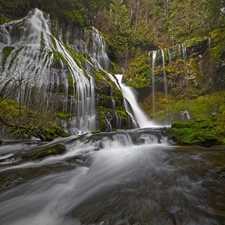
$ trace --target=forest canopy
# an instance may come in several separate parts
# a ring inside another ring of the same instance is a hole
[[[103,33],[111,49],[111,56],[113,60],[121,64],[126,63],[128,59],[132,57],[138,49],[145,50],[150,50],[154,48],[161,48],[171,46],[197,36],[203,36],[208,35],[210,31],[225,25],[225,0],[181,0],[90,0],[23,0],[4,0],[0,2],[0,23],[6,22],[12,19],[19,18],[25,16],[31,9],[36,7],[48,13],[54,18],[58,20],[73,24],[79,27],[85,27],[94,26]]]

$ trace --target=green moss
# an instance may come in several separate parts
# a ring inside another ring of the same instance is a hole
[[[111,96],[106,95],[102,94],[99,96],[98,103],[99,104],[97,105],[102,106],[106,108],[112,108],[112,100]]]
[[[148,54],[146,53],[135,57],[129,64],[129,65],[125,71],[124,72],[124,78],[127,84],[135,88],[141,88],[150,86],[150,84],[151,78],[150,80],[151,75],[151,71],[150,64],[148,64]]]
[[[63,119],[68,119],[72,117],[72,114],[68,113],[66,114],[61,112],[57,112],[56,115],[58,118]]]
[[[178,100],[170,95],[166,101],[162,94],[161,97],[157,94],[156,99],[157,97],[157,101],[155,106],[156,112],[155,110],[154,118],[156,118],[157,122],[161,122],[165,120],[168,116],[179,112],[185,110],[189,111],[192,116],[192,119],[201,120],[206,120],[215,114],[222,114],[224,108],[225,102],[225,91],[219,91],[221,92],[217,92],[200,96],[195,99],[185,100]],[[152,100],[152,96],[149,96],[143,100],[142,105],[143,108],[147,113],[150,117],[153,117],[151,104]]]
[[[50,37],[55,49],[57,49],[57,47],[55,39],[53,36],[50,36]]]
[[[34,160],[47,157],[51,155],[56,155],[63,154],[66,150],[65,146],[61,144],[59,144],[49,147],[38,150],[33,151],[29,154],[25,156],[30,160]]]
[[[40,45],[40,53],[43,53],[45,48],[44,36],[43,32],[41,32],[41,36]]]
[[[217,168],[217,172],[222,173],[220,172],[225,172],[225,165],[222,166],[218,167]]]
[[[68,84],[70,88],[74,88],[76,85],[76,84],[74,80],[72,75],[69,75],[68,78]]]
[[[215,30],[210,33],[211,43],[211,53],[212,61],[215,67],[215,68],[219,68],[220,66],[223,62],[223,58],[221,58],[222,54],[224,53],[225,37],[225,28],[220,28]]]
[[[63,130],[63,129],[52,122],[50,122],[44,127],[42,127],[42,132],[44,136],[44,139],[49,140],[51,140],[57,137],[67,137],[70,135]]]
[[[3,16],[0,16],[0,25],[5,24],[3,23],[7,23],[11,21],[13,20],[8,18],[7,18]]]
[[[112,109],[106,108],[102,106],[98,106],[97,108],[98,114],[98,130],[103,131],[107,130],[108,125],[106,121],[106,117],[108,114],[112,114]]]
[[[173,137],[176,142],[180,144],[197,145],[209,146],[217,144],[221,144],[221,140],[214,130],[215,126],[214,119],[212,118],[211,120],[193,121],[188,122],[184,123],[176,123],[172,124],[172,128],[174,132],[174,136]]]
[[[97,130],[90,133],[95,134],[102,132],[100,130]]]
[[[120,106],[121,107],[116,107],[116,111],[120,116],[122,120],[128,122],[128,116],[126,111],[125,108]]]
[[[24,114],[24,110],[25,110],[24,106],[21,106],[20,104],[13,100],[2,100],[4,101],[0,102],[0,115],[7,120],[12,120],[18,117],[19,116]]]
[[[202,42],[206,40],[208,40],[208,36],[204,36],[202,37],[196,37],[189,39],[185,41],[186,46],[187,50],[189,47],[193,47],[198,45]]]
[[[16,47],[7,46],[3,48],[3,55],[2,66],[4,67],[7,61],[7,59],[11,53],[15,48]]]
[[[14,51],[16,51],[11,61],[10,62],[10,66],[8,67],[11,67],[13,65],[14,61],[20,52],[24,47],[21,47],[16,50]]]

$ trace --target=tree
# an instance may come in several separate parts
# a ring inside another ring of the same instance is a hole
[[[23,73],[25,70],[19,69],[13,74],[7,72],[7,82],[1,82],[4,93],[1,98],[0,103],[0,123],[6,133],[22,139],[34,137],[39,138],[42,140],[46,140],[51,138],[57,135],[60,136],[66,136],[66,134],[61,128],[57,126],[53,123],[56,111],[58,106],[57,103],[57,97],[56,93],[52,92],[47,92],[46,94],[46,89],[41,89],[31,86],[29,78],[26,78]],[[31,79],[35,79],[34,77]]]
[[[169,31],[170,37],[176,41],[181,42],[188,38],[193,38],[191,37],[202,35],[206,33],[207,27],[205,21],[205,17],[204,13],[205,9],[205,0],[198,0],[200,1],[192,0],[182,0],[184,1],[177,0],[173,0],[170,5],[169,27]]]
[[[225,1],[223,0],[216,0],[218,1],[212,0],[206,0],[206,12],[209,25],[210,29],[210,30],[223,26],[225,26]]]
[[[129,42],[131,31],[131,25],[127,7],[126,6],[123,2],[123,0],[113,0],[110,6],[109,18],[109,22],[111,37],[109,37],[110,42],[116,58],[125,62],[127,61],[127,56],[129,48],[128,44]]]

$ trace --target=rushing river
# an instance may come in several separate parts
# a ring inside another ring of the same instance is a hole
[[[2,187],[0,191],[0,225],[77,225],[81,224],[124,225],[214,225],[225,224],[225,176],[218,168],[225,164],[225,150],[217,148],[211,149],[196,147],[180,147],[169,144],[166,138],[146,129],[138,129],[133,131],[91,135],[85,135],[80,138],[64,142],[67,150],[63,155],[53,156],[37,161],[25,162],[6,160],[13,156],[18,149],[18,145],[7,145],[0,147],[0,179],[13,171],[30,169],[34,172],[41,169],[43,170],[41,174],[35,176],[8,187]],[[24,145],[25,151],[31,151],[36,146]]]

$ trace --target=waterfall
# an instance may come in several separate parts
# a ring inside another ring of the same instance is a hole
[[[172,56],[170,52],[170,49],[168,47],[167,52],[168,50],[169,63],[173,62],[172,61]]]
[[[98,64],[99,63],[104,70],[109,70],[110,66],[110,61],[106,52],[106,45],[103,37],[102,37],[97,29],[93,27],[92,30],[92,42],[93,40],[91,52],[92,61],[93,61]]]
[[[164,89],[166,100],[168,100],[168,91],[167,78],[165,64],[165,57],[164,52],[165,51],[161,50],[162,57],[163,69],[164,84]]]
[[[155,91],[156,93],[155,86],[155,77],[154,73],[155,67],[155,63],[157,55],[157,51],[152,51],[152,110],[154,114],[155,110]]]
[[[136,120],[138,124],[141,128],[148,127],[155,127],[156,125],[151,121],[149,119],[142,109],[138,103],[136,98],[134,92],[131,87],[126,86],[123,82],[122,84],[122,79],[123,75],[117,74],[116,76],[120,85],[124,98],[129,102],[132,109],[134,115],[134,119]]]
[[[64,107],[63,112],[69,113],[73,116],[64,125],[65,130],[72,134],[80,132],[95,131],[95,83],[91,73],[82,69],[79,60],[75,61],[63,44],[54,37],[50,30],[50,22],[49,17],[45,15],[40,10],[36,9],[27,14],[29,15],[23,19],[7,23],[0,26],[0,52],[9,52],[4,55],[4,62],[2,53],[1,54],[2,63],[4,68],[0,78],[0,91],[5,90],[5,95],[9,95],[13,86],[18,80],[23,79],[22,88],[21,86],[22,95],[14,92],[12,97],[16,99],[20,98],[20,102],[26,105],[33,101],[32,96],[27,94],[32,93],[28,89],[36,89],[36,96],[44,95],[46,104],[49,102],[49,91],[52,93],[62,92],[63,96],[60,101]],[[11,74],[13,74],[14,83],[8,81],[12,79]]]
[[[182,46],[183,60],[186,61],[187,61],[187,52],[185,43],[182,43],[181,46]]]

